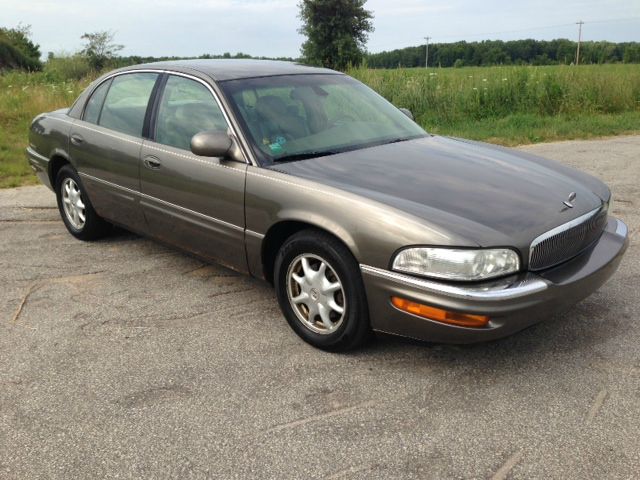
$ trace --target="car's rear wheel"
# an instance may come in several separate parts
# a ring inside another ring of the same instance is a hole
[[[370,330],[366,297],[362,280],[357,263],[347,248],[335,238],[323,232],[311,230],[305,230],[294,235],[287,240],[278,253],[275,263],[275,285],[279,304],[289,324],[301,338],[312,345],[325,350],[342,351],[355,348],[363,344],[370,336]]]
[[[107,222],[97,215],[90,202],[77,172],[69,165],[64,165],[57,174],[55,185],[58,206],[63,222],[70,233],[77,238],[83,240],[93,240],[104,236],[108,233],[110,226]]]

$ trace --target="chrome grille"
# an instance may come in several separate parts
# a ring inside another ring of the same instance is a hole
[[[606,225],[607,219],[607,209],[601,207],[539,236],[532,243],[530,249],[529,270],[539,270],[551,267],[570,259],[584,250],[600,237]]]

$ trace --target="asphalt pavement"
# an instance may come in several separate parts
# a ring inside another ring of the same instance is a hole
[[[70,236],[60,221],[53,193],[41,186],[0,190],[0,479],[181,478],[367,479],[412,478],[639,478],[640,466],[640,135],[593,141],[579,141],[531,146],[523,148],[593,173],[611,186],[614,196],[613,213],[627,223],[633,239],[620,269],[604,287],[569,311],[506,339],[465,347],[426,344],[387,337],[378,339],[365,349],[349,354],[331,354],[317,350],[298,340],[279,312],[272,289],[266,284],[123,231],[99,242],[83,243]]]

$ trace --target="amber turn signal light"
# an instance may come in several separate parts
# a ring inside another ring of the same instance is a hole
[[[394,306],[400,310],[406,312],[428,319],[444,323],[460,326],[478,328],[485,327],[489,321],[489,317],[482,315],[474,315],[452,312],[421,304],[397,297],[391,297],[391,301]]]

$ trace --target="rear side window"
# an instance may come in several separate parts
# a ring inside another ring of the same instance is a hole
[[[112,80],[110,80],[101,84],[93,93],[86,104],[83,119],[88,122],[95,124],[97,124],[102,106],[110,84]]]
[[[147,107],[151,93],[158,76],[156,73],[136,73],[120,75],[114,78],[107,94],[99,119],[99,125],[134,136],[141,136]]]
[[[155,138],[156,142],[190,151],[190,140],[197,133],[208,130],[227,131],[227,124],[220,108],[209,90],[199,82],[178,76],[169,76],[159,106],[157,117]]]

